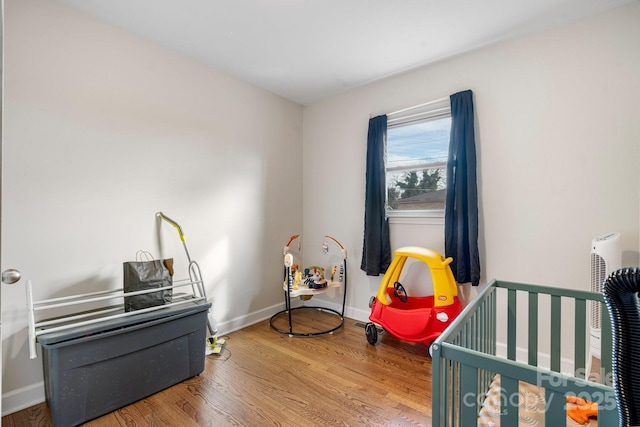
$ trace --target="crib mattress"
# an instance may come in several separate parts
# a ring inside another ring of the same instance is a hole
[[[526,427],[530,426],[545,427],[545,422],[544,418],[545,412],[545,405],[544,388],[520,381],[519,384],[519,427]],[[500,376],[496,375],[491,385],[483,404],[478,417],[478,427],[500,427]],[[571,417],[567,416],[566,427],[598,427],[597,419],[591,417],[585,424],[580,424],[573,420]]]

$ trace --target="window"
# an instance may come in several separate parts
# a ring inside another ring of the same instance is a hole
[[[415,217],[444,216],[446,193],[446,171],[451,123],[449,100],[445,99],[388,115],[386,159],[387,209],[390,217],[410,216]]]

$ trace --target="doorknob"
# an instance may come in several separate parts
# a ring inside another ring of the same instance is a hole
[[[8,269],[4,271],[3,271],[1,275],[1,277],[2,283],[7,284],[14,284],[19,281],[21,277],[21,273],[18,270],[14,269]]]

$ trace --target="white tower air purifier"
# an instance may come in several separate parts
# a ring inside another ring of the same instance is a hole
[[[591,292],[602,293],[603,287],[603,283],[610,273],[621,268],[621,254],[620,233],[609,233],[593,239],[590,257],[591,271]],[[587,377],[593,381],[600,382],[601,350],[601,325],[602,327],[601,306],[599,302],[590,302],[590,341],[587,371]]]

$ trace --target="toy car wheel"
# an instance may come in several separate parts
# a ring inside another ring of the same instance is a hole
[[[371,345],[375,345],[377,341],[378,335],[377,330],[374,324],[372,323],[367,323],[365,326],[365,331],[367,340]]]
[[[369,304],[369,308],[372,308],[374,302],[376,298],[377,297],[373,296],[370,299]]]

